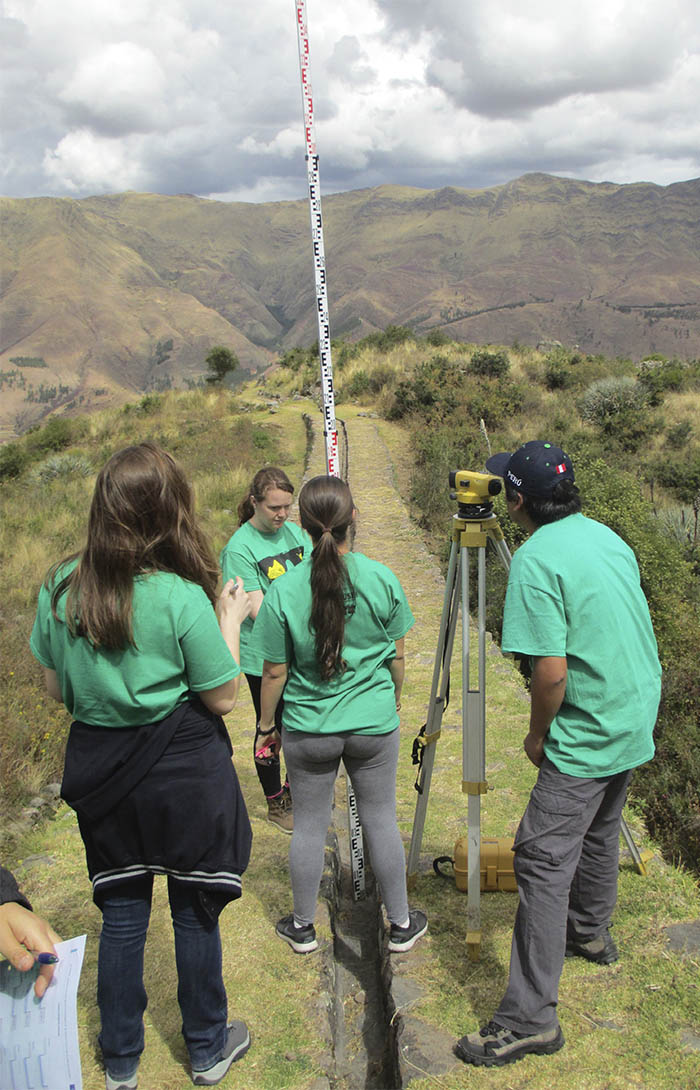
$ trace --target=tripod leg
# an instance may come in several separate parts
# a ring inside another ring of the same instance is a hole
[[[435,755],[435,749],[444,711],[458,612],[458,597],[457,570],[459,558],[457,544],[453,541],[450,555],[439,635],[426,723],[426,741],[423,748],[422,763],[418,784],[419,790],[407,863],[407,881],[410,888],[415,884]]]
[[[626,843],[639,874],[643,876],[647,876],[647,872],[646,865],[627,825],[623,817],[621,819],[621,832]]]

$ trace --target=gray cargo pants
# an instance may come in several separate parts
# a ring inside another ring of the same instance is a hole
[[[520,899],[513,932],[508,989],[492,1018],[502,1026],[523,1033],[538,1033],[557,1026],[558,987],[564,961],[567,937],[581,942],[596,938],[608,927],[617,898],[620,820],[632,771],[595,779],[576,778],[562,773],[545,757],[514,841],[515,869]]]

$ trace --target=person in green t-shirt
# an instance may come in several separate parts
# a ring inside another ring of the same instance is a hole
[[[621,815],[632,771],[654,755],[653,732],[659,706],[661,670],[650,616],[633,551],[610,528],[583,516],[571,459],[559,448],[548,442],[530,441],[514,453],[495,454],[487,460],[486,469],[504,479],[509,516],[530,535],[513,556],[504,607],[502,650],[530,657],[532,663],[530,724],[523,749],[540,772],[515,838],[514,863],[520,898],[514,927],[508,987],[492,1019],[485,1027],[460,1039],[455,1051],[462,1060],[480,1066],[501,1066],[530,1053],[550,1054],[565,1044],[557,1016],[558,987],[565,956],[577,956],[607,966],[620,956],[608,929],[616,900]]]
[[[179,1006],[195,1085],[214,1085],[251,1045],[245,1022],[228,1022],[218,915],[241,891],[241,878],[250,854],[250,825],[231,757],[231,743],[222,718],[235,705],[239,684],[239,632],[251,607],[240,580],[227,582],[217,599],[218,566],[195,517],[193,492],[180,467],[164,450],[148,440],[115,453],[98,474],[89,515],[86,547],[52,567],[41,589],[29,646],[43,668],[48,694],[65,705],[73,717],[66,750],[62,795],[76,811],[95,899],[103,915],[98,957],[98,1001],[107,1090],[135,1088],[144,1040],[143,1015],[148,1001],[143,983],[143,956],[150,916],[154,874],[166,874],[175,941]]]
[[[390,923],[389,951],[409,950],[428,927],[425,914],[408,907],[403,843],[397,826],[395,797],[399,739],[399,711],[404,672],[404,637],[414,620],[397,577],[383,565],[351,550],[355,512],[349,487],[338,478],[322,476],[307,482],[298,498],[301,523],[313,541],[312,555],[271,586],[260,608],[253,633],[253,648],[264,658],[259,732],[276,752],[283,741],[295,809],[294,827],[289,855],[294,912],[277,922],[276,933],[298,953],[309,953],[318,946],[313,925],[336,776],[342,758],[353,785],[362,826]],[[281,736],[275,714],[284,688]]]
[[[255,652],[252,642],[253,624],[266,593],[273,582],[300,563],[309,545],[308,536],[300,527],[288,520],[294,489],[285,472],[277,467],[265,467],[257,472],[238,508],[239,528],[232,536],[219,555],[224,580],[240,577],[251,603],[251,613],[241,627],[241,666],[250,690],[256,714],[256,728],[260,717],[260,694],[263,659]],[[257,774],[267,802],[269,821],[289,835],[293,829],[293,807],[288,781],[282,782],[280,757],[264,745],[256,729],[253,744],[253,753]],[[281,700],[277,713],[277,725],[281,725],[282,705]]]

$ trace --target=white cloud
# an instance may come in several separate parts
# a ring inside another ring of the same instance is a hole
[[[497,184],[531,169],[628,182],[643,178],[664,183],[700,174],[700,37],[694,0],[591,0],[575,5],[553,0],[430,0],[307,0],[316,131],[324,192],[390,182],[423,186]],[[291,0],[258,0],[254,6],[225,0],[93,0],[4,0],[2,76],[5,128],[2,175],[10,195],[84,194],[129,188],[230,196],[240,199],[286,199],[306,196],[306,183],[295,11]]]

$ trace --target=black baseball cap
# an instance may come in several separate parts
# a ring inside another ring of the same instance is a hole
[[[513,453],[505,452],[492,455],[486,462],[486,468],[490,473],[502,477],[518,491],[538,498],[551,499],[552,491],[556,483],[563,480],[575,481],[572,460],[557,446],[546,441],[534,440],[526,443]]]

